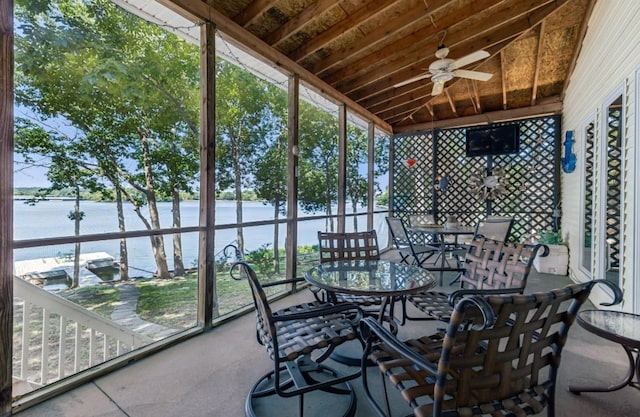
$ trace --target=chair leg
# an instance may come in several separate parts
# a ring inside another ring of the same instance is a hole
[[[277,379],[274,371],[270,371],[257,381],[248,394],[245,404],[245,415],[249,417],[272,416],[274,410],[283,409],[298,410],[298,416],[303,417],[304,413],[305,401],[304,397],[305,393],[310,391],[295,392],[297,383],[305,382],[310,385],[317,383],[323,379],[316,380],[312,374],[324,374],[333,379],[337,377],[338,373],[332,369],[322,364],[308,362],[300,364],[299,375],[293,376],[290,369],[282,365],[279,370],[279,375]],[[354,417],[357,407],[357,402],[354,390],[349,382],[343,381],[335,384],[317,387],[317,391],[348,397],[340,401],[337,407],[341,407],[344,411],[341,417]],[[296,396],[298,407],[290,403]],[[280,387],[276,388],[275,383],[280,379]]]

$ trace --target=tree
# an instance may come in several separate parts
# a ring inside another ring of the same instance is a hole
[[[87,189],[95,192],[103,189],[96,180],[95,171],[88,167],[82,157],[83,153],[80,143],[68,136],[55,132],[49,132],[25,118],[18,118],[16,122],[15,151],[22,154],[25,160],[31,164],[33,155],[45,155],[49,158],[46,165],[48,169],[47,176],[51,186],[39,190],[32,199],[26,202],[30,204],[35,204],[43,198],[55,191],[69,188],[73,189],[74,209],[68,214],[68,218],[74,222],[74,236],[80,236],[80,223],[83,219],[85,214],[80,209],[80,199],[81,189]],[[74,246],[74,268],[71,278],[72,282],[71,289],[79,286],[80,259],[81,249],[80,243],[76,242]]]
[[[160,229],[157,205],[158,194],[166,194],[175,188],[189,189],[195,180],[194,169],[184,169],[196,165],[198,160],[199,58],[198,48],[156,26],[124,12],[108,0],[57,0],[50,2],[16,0],[17,33],[16,40],[16,102],[46,119],[58,119],[69,123],[76,131],[86,160],[94,164],[104,183],[108,183],[131,204],[148,229]],[[160,278],[169,276],[162,235],[150,238]],[[175,141],[175,130],[184,131],[179,162],[172,158],[165,158],[167,145]],[[144,197],[140,198],[126,190],[125,183],[139,191]],[[148,205],[149,217],[145,217],[140,210],[143,205]]]
[[[254,181],[254,169],[257,159],[257,150],[262,142],[265,133],[272,122],[271,115],[268,107],[269,97],[267,84],[243,69],[224,61],[218,61],[216,71],[216,134],[217,138],[216,151],[216,174],[218,181],[219,192],[231,186],[235,193],[236,209],[236,223],[241,225],[243,221],[243,208],[242,193],[244,188],[252,188]],[[245,246],[242,226],[237,227],[237,240],[238,248],[243,252]]]
[[[327,216],[326,230],[334,231],[334,224],[332,216],[332,205],[337,199],[338,169],[338,148],[337,144],[338,134],[337,118],[331,114],[321,111],[307,103],[301,102],[300,109],[300,139],[300,153],[299,202],[304,212],[315,213],[323,210]]]
[[[347,169],[346,188],[346,194],[351,202],[353,214],[357,213],[358,206],[366,204],[368,200],[368,177],[361,174],[361,168],[366,168],[367,160],[368,142],[366,133],[360,129],[350,125],[347,130],[348,134],[346,164]],[[356,215],[353,218],[354,230],[358,232],[358,219]]]

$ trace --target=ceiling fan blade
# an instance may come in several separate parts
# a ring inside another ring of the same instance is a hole
[[[462,57],[454,61],[450,66],[451,69],[461,68],[469,64],[488,57],[491,55],[487,51],[479,50],[472,53]]]
[[[476,71],[464,70],[455,70],[451,73],[457,77],[475,80],[482,81],[486,81],[491,78],[493,74]]]
[[[414,82],[431,76],[432,75],[428,73],[424,73],[415,77],[405,80],[393,85],[393,87],[400,87]]]
[[[441,80],[437,81],[436,80],[433,84],[433,88],[431,94],[432,96],[436,96],[442,93],[444,88],[445,81]]]

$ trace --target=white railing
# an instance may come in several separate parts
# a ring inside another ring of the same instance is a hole
[[[86,369],[144,345],[151,343],[153,339],[134,332],[62,298],[48,292],[14,275],[14,349],[13,378],[27,382],[33,387],[42,386]]]

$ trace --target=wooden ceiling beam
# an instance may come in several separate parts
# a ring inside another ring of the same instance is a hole
[[[322,76],[324,80],[333,85],[339,90],[349,94],[379,80],[383,80],[388,85],[393,85],[424,72],[430,63],[436,59],[432,55],[424,57],[424,50],[430,49],[424,44],[413,38],[401,43],[397,42],[390,48],[386,48],[393,54],[385,57],[378,53],[351,64],[340,71],[334,72],[330,77]],[[499,25],[491,19],[482,20],[470,26],[466,21],[452,26],[446,36],[445,42],[450,49],[456,53],[455,57],[460,57],[479,49],[483,49],[531,29],[532,25],[532,16],[543,10],[548,14],[557,10],[555,3],[547,4],[549,0],[537,0],[537,4],[544,5],[531,12],[531,5],[520,2],[513,6],[504,8],[498,15],[504,17]],[[476,10],[465,7],[451,18],[465,20],[476,16]],[[429,43],[429,47],[435,51],[439,41]],[[476,2],[473,6],[489,6]],[[454,31],[454,27],[461,27],[459,31]],[[379,68],[373,72],[371,68]],[[420,59],[415,57],[421,55]]]
[[[377,0],[373,0],[366,4],[345,19],[332,26],[292,52],[288,55],[294,61],[298,62],[306,58],[340,37],[353,31],[359,29],[359,26],[375,18],[380,13],[386,10],[397,3],[397,0],[387,0],[381,1]]]
[[[462,127],[502,122],[543,116],[547,115],[558,114],[562,111],[562,103],[558,96],[549,99],[549,103],[540,104],[528,107],[485,113],[477,115],[456,118],[452,119],[422,123],[406,126],[399,126],[394,129],[394,134],[399,134],[414,133],[429,130],[435,128],[447,128]]]
[[[312,19],[317,18],[340,3],[340,0],[320,0],[313,3],[297,15],[263,38],[264,41],[274,47],[276,47],[283,42],[291,37],[295,32],[300,30],[312,21]]]
[[[274,6],[277,0],[256,0],[249,3],[246,8],[232,18],[238,24],[246,28],[257,21],[264,13]]]
[[[430,94],[432,85],[431,81],[427,79],[424,84],[426,86],[419,90],[421,94],[414,92],[415,96],[409,101],[405,95],[392,98],[382,103],[382,105],[376,106],[367,105],[367,107],[384,119],[393,118],[397,115],[405,115],[409,112],[419,111],[422,106],[425,102],[429,101],[433,98]],[[486,49],[492,56],[497,54],[508,45],[513,40],[506,40],[496,45]],[[459,78],[451,82],[446,86],[449,88],[458,82]]]
[[[291,60],[287,56],[273,48],[204,1],[200,0],[156,0],[162,4],[193,21],[212,22],[225,36],[226,40],[233,43],[256,58],[273,66],[290,75],[297,74],[308,86],[324,95],[337,103],[345,103],[352,112],[365,119],[373,122],[382,130],[386,132],[392,132],[392,127],[386,122],[331,86],[321,80],[302,66]]]
[[[477,81],[472,81],[473,98],[471,99],[475,100],[476,106],[476,113],[482,113],[482,108],[477,86]]]
[[[341,68],[320,72],[320,76],[331,84],[339,83],[355,85],[361,87],[363,82],[356,78],[371,76],[371,68],[383,69],[389,75],[407,66],[411,67],[413,76],[424,73],[429,63],[435,59],[433,55],[441,41],[443,28],[448,30],[444,40],[449,48],[456,52],[452,47],[466,39],[462,35],[462,31],[453,31],[454,27],[464,27],[467,20],[489,7],[496,4],[500,0],[482,0],[473,3],[471,7],[467,4],[457,4],[447,9],[447,14],[437,17],[438,28],[430,24],[388,45],[382,50],[374,51],[356,61],[342,61]],[[402,81],[409,77],[397,80]]]
[[[501,84],[502,94],[502,105],[504,110],[508,109],[507,108],[507,88],[506,73],[505,66],[506,68],[505,61],[504,53],[502,50],[499,55],[500,59]]]
[[[445,89],[444,93],[445,93],[446,96],[453,113],[453,114],[457,116],[457,112],[454,101],[453,100],[449,92],[449,89]]]
[[[535,105],[537,96],[537,90],[539,77],[539,73],[541,64],[542,50],[544,38],[545,28],[545,21],[543,20],[540,24],[539,28],[538,45],[537,43],[536,59],[533,80],[532,87],[532,91],[531,106]]]
[[[420,82],[413,83],[397,87],[384,88],[377,85],[378,89],[375,89],[370,86],[358,92],[353,92],[348,95],[366,108],[375,108],[374,112],[381,111],[401,105],[408,101],[430,95],[432,83],[428,77]],[[507,46],[511,42],[511,38],[500,43],[484,49],[492,55]],[[482,64],[472,67],[472,69],[476,69]]]
[[[430,20],[429,16],[451,3],[455,2],[455,0],[430,0],[430,7],[425,14],[424,1],[416,2],[413,8],[405,10],[394,18],[385,22],[358,40],[357,44],[353,45],[349,45],[342,49],[333,52],[326,58],[318,62],[308,66],[311,72],[321,75],[326,71],[338,64],[345,65],[354,60],[373,53],[376,51],[425,27],[433,27],[433,23]],[[415,15],[424,15],[424,18],[416,20]],[[442,26],[435,31],[441,31],[446,27]]]
[[[528,29],[518,32],[512,40],[516,40],[528,33],[531,29],[540,23],[544,19],[549,17],[565,4],[568,0],[557,0],[557,1],[550,3],[538,8],[531,13],[527,15],[527,21]],[[392,124],[399,118],[406,117],[408,112],[417,112],[428,99],[424,99],[422,100],[417,100],[398,107],[391,112],[375,112],[382,118]],[[503,42],[504,47],[499,50],[501,50],[508,46],[509,42]],[[519,20],[518,22],[512,23],[512,25],[517,25],[523,21]],[[356,97],[352,92],[349,96]],[[448,87],[452,87],[450,83]]]

